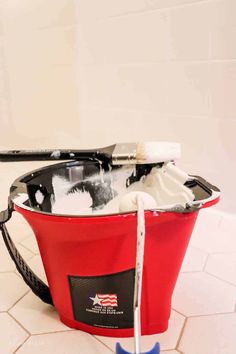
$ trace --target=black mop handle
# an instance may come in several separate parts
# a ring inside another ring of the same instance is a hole
[[[114,148],[113,146],[97,150],[81,150],[65,149],[61,149],[29,150],[18,150],[0,151],[0,162],[10,162],[31,161],[35,161],[58,160],[86,160],[90,159],[97,160],[106,161],[111,159],[111,155]]]
[[[48,304],[53,305],[53,301],[49,287],[40,279],[38,277],[27,264],[22,257],[16,247],[10,236],[5,223],[0,223],[0,229],[2,233],[5,244],[11,257],[15,264],[17,269],[23,278],[26,283],[31,289],[35,295],[39,297],[42,301]]]

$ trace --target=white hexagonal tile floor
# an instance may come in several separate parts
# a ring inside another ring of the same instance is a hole
[[[38,254],[39,252],[39,250],[37,242],[35,237],[33,233],[31,234],[27,237],[22,240],[21,241],[20,243],[27,249],[35,254]]]
[[[187,354],[234,354],[236,351],[236,312],[231,314],[227,314],[215,315],[200,317],[190,318],[187,321],[184,332],[180,342],[179,347],[180,351]]]
[[[169,327],[167,331],[163,333],[155,335],[143,336],[142,339],[142,345],[143,351],[147,351],[151,349],[156,342],[159,342],[162,350],[166,350],[175,349],[184,323],[185,317],[179,314],[175,311],[172,311],[169,323]],[[116,342],[120,342],[124,348],[132,353],[133,347],[133,338],[116,338],[96,336],[99,340],[107,345],[112,350],[114,350]]]
[[[236,253],[231,253],[233,254],[227,253],[229,254],[216,254],[210,255],[206,265],[205,271],[218,277],[223,280],[227,281],[232,284],[236,286]]]
[[[34,255],[28,262],[28,263],[30,267],[40,279],[41,279],[47,284],[48,284],[45,272],[43,265],[42,260],[40,256],[41,255]]]
[[[13,212],[11,218],[7,224],[7,227],[9,231],[9,233],[14,242],[19,242],[30,236],[33,232],[29,225],[26,221],[19,213],[15,212]]]
[[[43,354],[51,354],[55,352],[55,350],[57,354],[73,354],[78,353],[85,354],[110,354],[113,352],[100,342],[87,333],[79,331],[69,331],[71,332],[66,332],[47,334],[43,335],[31,336],[22,346],[16,353],[23,354]]]
[[[236,296],[236,287],[235,287],[205,273],[201,272],[195,273],[184,273],[180,274],[175,290],[173,298],[173,308],[186,316],[202,315],[220,313],[233,312],[235,308]]]
[[[8,313],[0,313],[0,352],[6,354],[10,354],[14,352],[29,336],[29,335]]]
[[[10,310],[10,314],[28,330],[32,334],[37,334],[51,332],[62,331],[69,330],[59,319],[58,313],[56,312],[55,308],[42,302],[42,301],[31,292],[30,292],[25,296]]]
[[[9,258],[9,254],[3,241],[3,240],[0,239],[0,272],[10,272],[15,270],[16,268],[14,263],[10,257]],[[33,258],[33,253],[28,250],[21,245],[19,244],[17,244],[17,248],[20,253],[24,259],[28,261],[32,256]]]
[[[206,211],[206,216],[204,216],[204,209],[200,214],[195,226],[192,237],[191,241],[191,245],[204,251],[209,253],[224,252],[236,252],[236,243],[235,239],[236,229],[236,222],[234,217],[221,217],[218,213],[214,214]]]
[[[194,247],[190,245],[187,251],[181,268],[181,272],[187,272],[202,271],[206,262],[206,261],[208,254],[205,252]]]
[[[29,291],[28,287],[21,278],[17,276],[14,272],[8,272],[6,273],[0,273],[0,282],[1,286],[0,295],[0,311],[7,311],[25,294]]]

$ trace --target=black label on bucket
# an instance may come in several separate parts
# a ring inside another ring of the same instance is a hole
[[[69,276],[69,282],[73,309],[74,319],[86,324],[98,327],[117,329],[128,328],[133,328],[133,303],[134,281],[134,277],[135,271],[132,269],[130,270],[114,274],[92,277]]]

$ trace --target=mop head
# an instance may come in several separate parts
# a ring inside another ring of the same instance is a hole
[[[137,206],[137,198],[139,195],[142,199],[144,207],[144,209],[149,210],[147,209],[151,210],[157,208],[157,204],[155,200],[150,194],[140,191],[133,191],[129,193],[124,195],[121,199],[119,205],[119,211],[121,212],[125,212],[136,211],[138,207]]]

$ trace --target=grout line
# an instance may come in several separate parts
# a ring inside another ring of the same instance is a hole
[[[32,258],[36,256],[31,250],[32,255],[28,258],[27,257],[27,261],[25,258],[23,259],[27,262],[31,260],[32,260]],[[28,250],[27,249],[27,251],[28,251]]]
[[[96,105],[83,105],[82,103],[81,108],[83,110],[91,110],[89,111],[101,110],[109,112],[111,111],[120,112],[139,113],[148,114],[146,113],[151,113],[155,114],[159,113],[162,115],[162,119],[165,120],[167,115],[177,119],[180,118],[189,119],[189,115],[183,114],[174,114],[169,112],[165,112],[165,113],[155,110],[149,109],[143,109],[127,108],[111,106],[105,106],[107,107]],[[191,119],[200,120],[205,120],[207,117],[207,115],[193,115],[192,114]]]
[[[15,269],[14,274],[16,274],[16,277],[17,275],[20,279],[24,281],[23,277],[21,275],[17,269]]]
[[[18,299],[7,311],[9,314],[9,310],[10,312],[14,306],[19,302],[22,301],[20,300],[24,298],[22,297],[24,297],[32,290],[29,289],[19,298]]]
[[[236,287],[236,284],[232,283],[231,282],[217,276],[206,271],[204,271],[204,273],[210,275],[208,276],[212,276],[212,277],[217,279],[218,280],[219,280],[231,286]]]
[[[54,62],[46,64],[46,67],[50,68],[53,67],[68,67],[73,68],[74,64],[75,66],[74,62],[68,63],[63,63],[55,62],[53,63]],[[4,68],[6,68],[4,69],[8,72],[10,69],[10,64],[7,63]]]
[[[178,310],[176,310],[176,309],[172,307],[171,309],[177,313],[185,318],[187,318],[187,316],[182,313]]]
[[[208,254],[213,255],[230,255],[235,254],[236,256],[236,251],[219,251],[215,252],[211,252]]]
[[[155,114],[161,114],[160,119],[165,121],[166,117],[176,118],[185,119],[187,119],[186,120],[190,118],[197,121],[202,120],[206,120],[208,117],[208,115],[191,115],[191,116],[184,114],[173,114],[172,112],[168,112],[164,113],[156,110],[148,109],[122,108],[124,107],[105,106],[81,104],[81,107],[80,105],[82,111],[93,111],[118,112],[146,114],[148,113]],[[225,118],[220,116],[216,118],[215,117],[211,119],[218,120],[225,120]],[[228,117],[227,120],[231,120],[235,122],[236,118],[232,118]],[[208,169],[208,171],[213,172],[215,172],[215,169]],[[198,248],[201,250],[203,249]]]
[[[20,243],[16,243],[16,249],[18,245],[24,249],[28,252],[32,253],[31,254],[29,258],[27,256],[27,262],[29,260],[35,255],[33,251],[28,249],[22,244],[19,242]],[[25,240],[27,240],[25,239],[23,240],[21,241],[23,242]]]
[[[21,35],[27,34],[29,31],[34,32],[42,31],[47,30],[58,30],[62,29],[63,30],[67,30],[72,29],[80,25],[75,21],[74,23],[61,25],[47,25],[43,26],[35,27],[30,26],[23,29],[21,33]],[[15,36],[17,32],[14,30],[12,31],[8,29],[9,30],[4,31],[0,36],[0,40],[2,38],[7,38]],[[18,29],[21,27],[15,27]]]
[[[187,320],[186,316],[181,330],[176,344],[175,349],[178,350],[179,345],[183,335],[187,322],[188,318]]]
[[[27,340],[31,337],[29,335],[18,347],[14,350],[12,354],[18,353],[16,352],[27,342],[25,341],[29,341]]]
[[[208,273],[206,272],[205,271],[206,267],[209,259],[210,258],[210,254],[207,254],[207,256],[202,269],[203,272]]]
[[[205,314],[191,315],[187,316],[187,319],[194,318],[202,317],[206,317],[219,316],[228,315],[232,314],[231,315],[235,313],[234,309],[233,311],[229,312],[220,312],[222,313],[218,312],[218,313]]]
[[[6,105],[6,119],[7,119],[6,123],[6,127],[11,129],[14,133],[15,131],[15,125],[13,120],[12,105],[12,91],[11,93],[9,74],[8,70],[6,70],[6,62],[7,64],[5,45],[4,40],[4,36],[2,35],[1,37],[2,41],[1,46],[2,44],[2,51],[1,55],[2,59],[2,65],[3,71],[2,70],[3,78],[2,76],[3,85],[3,90],[5,91],[6,97],[4,100]]]
[[[59,333],[74,332],[76,333],[78,330],[76,330],[68,328],[69,329],[54,331],[56,330],[48,332],[32,333],[31,336],[34,336],[47,335]],[[58,321],[60,321],[59,319]]]
[[[99,342],[113,353],[115,352],[106,344],[99,339],[98,340],[97,336],[94,335],[93,337]]]
[[[18,244],[16,243],[22,244],[20,243],[34,236],[34,234],[32,233],[28,234],[26,234],[28,235],[18,241],[14,241],[16,244]]]
[[[105,66],[106,68],[109,67],[117,67],[130,66],[135,67],[151,65],[163,64],[167,65],[168,64],[204,64],[231,63],[235,63],[236,59],[211,59],[210,61],[207,59],[190,60],[172,59],[166,60],[168,59],[158,59],[160,60],[150,61],[140,61],[134,62],[130,61],[124,62],[113,62],[115,63],[110,62],[86,63],[87,64],[80,63],[79,67],[82,68],[88,68],[101,67]],[[230,212],[225,214],[230,214],[231,216]],[[63,64],[66,65],[71,65],[69,64]]]
[[[28,331],[29,330],[25,328],[20,321],[15,318],[12,314],[8,312],[8,315],[22,328],[30,337],[31,335],[32,334]]]
[[[33,252],[33,256],[40,254],[38,253],[34,253],[36,252],[32,250],[20,242],[19,243],[20,245],[26,249],[26,250],[31,252],[32,254]],[[23,239],[22,242],[24,241]]]
[[[187,2],[179,5],[163,7],[163,8],[145,8],[141,10],[133,11],[128,11],[120,14],[114,15],[109,16],[105,18],[97,18],[97,21],[100,22],[104,22],[105,20],[114,19],[130,16],[139,14],[143,14],[157,12],[165,12],[166,10],[179,9],[183,8],[200,4],[210,3],[216,1],[214,0],[198,0],[198,1],[190,3]]]
[[[16,267],[15,269],[8,271],[0,271],[0,274],[6,274],[11,273],[15,273]]]
[[[31,333],[27,331],[30,335],[31,337],[35,337],[43,335],[47,335],[61,333],[65,333],[69,332],[69,333],[73,332],[76,333],[79,331],[77,330],[70,329],[66,330],[52,331],[48,332],[34,333],[31,334]],[[95,336],[90,334],[86,332],[84,333],[86,333],[90,336],[92,337],[99,342],[108,349],[109,349],[109,351],[113,352],[111,348],[104,343]],[[13,319],[15,319],[14,316]],[[28,336],[27,340],[29,338]],[[18,347],[17,351],[19,349]],[[24,328],[23,325],[22,327]]]
[[[194,248],[196,250],[201,251],[201,252],[206,254],[207,255],[211,254],[210,253],[200,248],[199,247],[192,244],[191,245],[191,241],[190,239],[190,244],[191,248]]]
[[[0,271],[0,274],[14,274],[20,277],[20,279],[24,280],[23,279],[22,277],[16,268],[15,266],[15,269],[14,269],[10,271]],[[27,261],[31,259],[32,258],[28,259]]]
[[[196,273],[201,273],[204,271],[202,270],[188,270],[184,271],[180,271],[180,274],[184,274],[189,273],[187,274],[191,273],[195,274]]]

